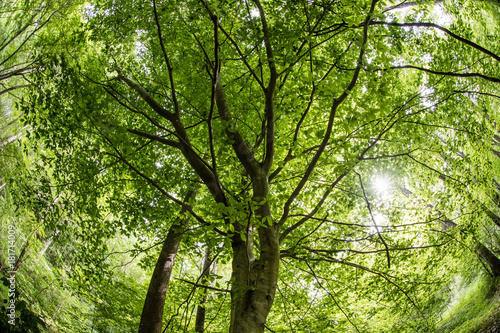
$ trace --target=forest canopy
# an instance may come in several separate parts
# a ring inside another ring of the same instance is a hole
[[[498,107],[500,99],[500,5],[494,1],[417,1],[313,0],[51,1],[26,0],[0,3],[0,134],[1,262],[5,314],[14,303],[16,316],[0,318],[1,327],[14,332],[183,332],[447,332],[446,321],[457,287],[497,281],[500,274],[500,208]]]

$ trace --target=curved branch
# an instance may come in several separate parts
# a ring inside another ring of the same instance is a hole
[[[158,17],[155,0],[153,0],[153,8],[156,26],[157,28],[158,37],[161,48],[167,67],[169,75],[170,85],[173,103],[174,103],[175,114],[179,114],[180,108],[179,110],[179,105],[177,100],[173,76],[173,70],[170,63],[163,41],[162,33]]]
[[[446,175],[439,171],[429,166],[424,163],[419,161],[409,154],[407,154],[408,157],[415,162],[432,171],[436,173],[441,177],[444,179],[448,178],[462,185],[464,185],[462,182],[457,179],[450,176]]]
[[[144,179],[164,195],[170,200],[177,204],[187,211],[199,222],[204,225],[209,225],[209,223],[194,212],[192,207],[183,202],[183,201],[176,198],[169,193],[153,180],[141,172],[123,157],[120,152],[113,147],[117,155],[109,153],[108,154],[116,158],[121,161],[126,165],[133,171],[138,175]],[[218,233],[225,235],[225,233],[214,228]]]
[[[7,93],[11,91],[19,89],[28,87],[28,85],[17,85],[19,86],[15,86],[7,88],[1,91],[0,92],[0,97],[3,94]]]
[[[314,253],[318,253],[332,254],[344,252],[349,252],[357,254],[371,254],[385,252],[388,250],[386,249],[379,249],[364,251],[352,249],[329,250],[309,248],[304,246],[302,248]],[[440,247],[446,245],[451,242],[451,239],[442,243],[429,245],[415,246],[400,248],[389,248],[388,251],[404,251],[424,249]]]
[[[240,57],[240,58],[248,69],[258,84],[260,85],[263,90],[266,90],[262,81],[257,75],[246,59],[246,57],[243,53],[238,45],[230,35],[223,27],[219,25],[219,27],[222,32],[235,48]],[[208,11],[208,6],[207,9]]]
[[[220,75],[217,76],[215,96],[218,110],[221,118],[228,124],[225,127],[225,132],[230,139],[234,141],[232,145],[235,152],[238,158],[252,178],[255,177],[260,167],[254,156],[254,152],[247,142],[243,138],[239,131],[235,127],[233,119],[230,112]]]
[[[455,34],[449,30],[439,25],[432,23],[400,23],[390,22],[376,21],[372,21],[369,25],[381,25],[401,27],[430,27],[435,28],[445,33],[451,37],[467,45],[468,45],[500,62],[500,57],[491,51],[469,40]]]
[[[14,51],[0,63],[0,66],[4,65],[6,62],[16,55],[31,38],[40,30],[47,24],[48,24],[51,19],[62,10],[65,6],[64,5],[59,8],[50,14],[48,18],[45,21],[41,22],[37,22],[37,24],[35,28],[24,40],[15,51]],[[2,49],[9,44],[12,40],[2,47]],[[15,35],[14,39],[19,36],[20,35]],[[40,19],[45,15],[46,14],[42,14],[42,16]],[[27,27],[22,28],[26,30]]]
[[[478,73],[465,73],[445,72],[437,71],[421,67],[410,65],[406,65],[402,66],[391,66],[390,69],[414,69],[428,73],[438,75],[448,76],[455,77],[465,77],[463,78],[472,77],[478,77],[491,82],[500,83],[500,78],[497,78]],[[379,69],[374,71],[380,71],[380,70],[384,71],[388,69]]]
[[[425,0],[421,2],[408,2],[407,0],[403,0],[402,2],[396,5],[390,6],[385,8],[382,13],[388,12],[389,11],[402,9],[419,5],[421,3],[430,2],[426,0]],[[444,2],[444,0],[433,0],[432,3],[434,4],[438,4]]]
[[[323,196],[309,214],[305,216],[300,220],[283,231],[280,237],[280,243],[282,243],[287,236],[289,234],[294,230],[299,227],[313,217],[319,210],[326,200],[327,198],[340,181],[348,174],[349,170],[346,170],[336,178],[327,188]],[[399,112],[405,109],[403,108],[418,96],[418,93],[408,99],[408,101],[404,102],[402,106],[397,107],[392,111],[392,115],[383,129],[375,139],[370,143],[368,145],[359,155],[356,162],[354,163],[353,167],[359,163],[364,160],[364,156],[374,147],[376,143],[380,141],[383,135],[389,131],[399,120],[393,120]],[[285,220],[279,222],[284,224]]]
[[[136,91],[151,108],[158,114],[169,121],[174,123],[174,114],[170,112],[164,108],[152,97],[151,97],[143,87],[130,79],[124,75],[118,67],[116,69],[118,73],[118,78],[127,84],[131,88]]]
[[[334,99],[330,112],[327,128],[323,139],[319,147],[308,166],[301,180],[284,205],[283,214],[277,225],[281,227],[285,222],[289,214],[291,204],[293,203],[307,182],[324,150],[330,138],[332,131],[334,119],[338,108],[347,97],[356,84],[362,66],[362,62],[365,51],[364,46],[366,45],[368,38],[368,25],[371,19],[376,4],[378,0],[373,0],[371,6],[370,11],[364,23],[363,40],[358,58],[356,69],[350,82],[345,91],[338,98]]]
[[[330,291],[326,289],[320,281],[320,280],[313,269],[310,265],[306,259],[305,261],[306,265],[307,265],[315,279],[319,286],[330,296],[337,307],[344,315],[351,325],[353,325],[357,332],[361,333],[359,329],[358,328],[347,314],[340,306],[333,295],[332,295]]]
[[[216,103],[216,92],[217,78],[219,74],[220,70],[219,55],[219,46],[218,23],[218,17],[214,15],[212,17],[214,33],[214,60],[213,71],[214,73],[212,77],[211,96],[209,114],[207,121],[208,130],[209,138],[209,145],[212,163],[212,169],[218,185],[221,188],[219,178],[217,171],[217,162],[214,144],[213,125],[214,111]],[[210,63],[209,58],[208,61]]]
[[[373,215],[372,208],[371,210],[371,205],[366,195],[361,176],[359,173],[355,172],[357,174],[362,191],[364,200],[366,203],[370,216],[371,219],[378,235],[385,248],[385,250],[387,258],[388,268],[390,268],[390,258],[389,249],[387,244],[381,234],[378,226]]]
[[[155,135],[151,134],[137,130],[133,129],[127,129],[127,131],[131,133],[148,139],[157,141],[166,145],[169,146],[176,148],[180,148],[180,143],[173,140],[171,140]]]
[[[268,63],[271,74],[271,78],[270,81],[276,81],[277,75],[275,60],[273,56],[273,52],[270,40],[270,36],[268,27],[267,22],[263,8],[260,0],[254,0],[254,1],[258,8],[260,16],[263,34],[264,34],[264,45],[265,45]]]

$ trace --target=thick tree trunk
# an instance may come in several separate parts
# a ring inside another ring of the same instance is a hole
[[[251,263],[247,258],[247,248],[245,242],[239,242],[233,245],[233,284],[231,292],[231,317],[230,332],[247,333],[258,333],[264,331],[266,320],[272,306],[275,295],[277,283],[279,263],[278,238],[274,227],[259,229],[260,236],[268,232],[269,236],[265,236],[260,240],[268,244],[265,245],[261,244],[261,257],[257,260]]]
[[[204,304],[206,303],[207,299],[206,292],[207,294],[207,288],[204,288],[204,295],[200,305],[197,306],[196,318],[195,325],[195,332],[204,332],[205,322],[205,312],[206,312]],[[207,248],[203,260],[202,268],[201,279],[202,284],[208,284],[208,277],[210,274],[211,259],[210,258],[210,249]]]
[[[162,333],[163,314],[166,295],[175,259],[183,233],[185,230],[189,218],[180,218],[171,225],[166,238],[164,242],[152,276],[146,297],[141,317],[138,333]],[[195,189],[187,194],[185,201],[188,201],[195,193]],[[181,209],[181,216],[185,210]]]
[[[272,220],[270,208],[267,201],[256,210],[256,217],[259,222],[258,232],[259,236],[260,258],[252,261],[253,254],[248,252],[251,247],[246,244],[252,240],[243,241],[238,234],[234,234],[232,244],[233,252],[232,273],[233,284],[231,291],[231,312],[230,333],[259,333],[264,332],[266,320],[272,306],[276,292],[279,266],[279,234]],[[253,179],[254,189],[253,202],[263,202],[268,192],[267,178],[260,181]]]

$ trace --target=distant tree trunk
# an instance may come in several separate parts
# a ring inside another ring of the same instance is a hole
[[[500,158],[500,152],[493,149],[492,150],[493,154],[497,157]]]
[[[180,225],[172,225],[165,240],[153,273],[148,290],[141,317],[139,329],[139,333],[160,333],[162,328],[163,313],[166,295],[173,267],[175,259],[180,243],[183,232],[185,228],[184,224]]]
[[[55,230],[54,232],[51,232],[50,236],[44,240],[44,245],[41,249],[39,253],[39,258],[41,258],[45,253],[48,249],[52,243],[55,237],[59,234],[59,230]]]
[[[499,193],[500,189],[500,184],[495,180],[497,179],[492,179],[492,184],[494,185],[494,189],[491,191],[493,192],[491,196],[492,197],[492,201],[494,202],[496,206],[500,208],[500,197]]]
[[[500,276],[500,260],[487,248],[481,243],[479,242],[478,241],[475,250],[478,255],[487,263],[491,270],[494,276],[496,277]]]
[[[52,243],[53,239],[54,236],[50,236],[49,238],[45,240],[43,248],[40,250],[39,254],[39,258],[41,258],[45,253],[48,249]]]
[[[486,205],[482,204],[482,208],[483,210],[486,214],[491,220],[493,222],[499,227],[500,227],[500,217],[496,215],[496,214],[486,207]]]
[[[180,217],[174,222],[168,232],[167,236],[164,242],[152,276],[146,297],[141,317],[138,333],[162,333],[163,314],[166,296],[171,275],[175,259],[182,237],[187,225],[188,219]],[[186,195],[185,201],[187,201],[197,192],[193,190]],[[182,208],[181,215],[186,211]]]
[[[30,243],[30,239],[36,234],[38,230],[41,225],[41,221],[27,237],[25,244],[24,244],[22,249],[12,270],[13,271],[17,271],[19,268],[24,259],[24,257],[29,247]]]
[[[29,246],[29,240],[27,240],[21,251],[12,271],[17,271],[19,268],[23,260]]]
[[[484,260],[491,270],[492,274],[496,277],[500,276],[500,260],[487,248],[480,242],[476,240],[476,245],[475,250],[476,254],[483,260]],[[445,218],[440,220],[444,230],[458,226],[454,222],[449,219],[445,217]]]
[[[205,316],[206,310],[204,305],[208,299],[206,294],[208,289],[204,287],[204,295],[200,305],[197,306],[196,318],[195,325],[195,332],[204,332],[205,326]],[[210,270],[211,262],[210,256],[211,252],[209,248],[207,248],[203,260],[202,268],[201,279],[202,284],[208,284],[208,278],[210,274]]]
[[[0,258],[0,271],[4,273],[8,272],[7,271],[7,267]]]
[[[495,276],[500,276],[500,260],[485,246],[480,242],[476,240],[476,245],[475,250],[476,254],[480,257],[480,259],[484,260],[491,270],[492,274]],[[443,230],[445,230],[457,227],[457,224],[450,219],[445,216],[440,220]],[[408,197],[414,194],[411,191],[405,188],[401,188],[402,193],[407,197]],[[429,208],[434,209],[433,205],[428,205]],[[484,208],[487,209],[483,204]]]

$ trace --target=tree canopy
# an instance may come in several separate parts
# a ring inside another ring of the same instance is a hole
[[[140,293],[128,312],[144,301],[142,317],[122,320],[121,327],[140,332],[184,331],[275,332],[287,331],[308,332],[432,331],[439,321],[429,309],[447,297],[445,289],[459,271],[482,265],[486,272],[499,277],[498,238],[500,223],[498,129],[500,53],[498,4],[481,1],[408,2],[331,0],[254,1],[98,1],[75,3],[25,3],[27,10],[12,29],[0,35],[0,94],[11,97],[17,105],[26,133],[24,151],[31,159],[23,176],[11,176],[12,207],[25,207],[43,228],[40,241],[57,240],[59,248],[68,248],[67,256],[57,258],[84,295],[99,297],[95,288],[107,280]],[[150,280],[147,293],[114,267],[124,253],[141,263],[133,275],[142,269]],[[104,318],[114,318],[105,304],[126,305],[110,288],[97,305]],[[29,59],[24,45],[34,48]]]

